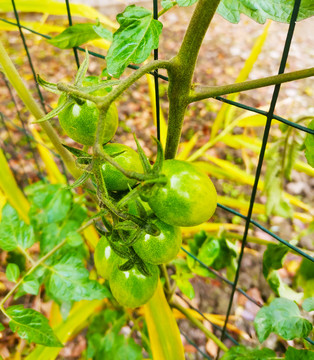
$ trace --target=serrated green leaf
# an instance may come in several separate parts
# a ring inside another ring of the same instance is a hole
[[[48,82],[40,77],[41,76],[37,74],[37,80],[38,84],[44,88],[44,89],[48,91],[56,94],[60,95],[64,92],[60,91],[57,87],[57,84]]]
[[[45,209],[46,214],[48,223],[58,222],[64,220],[66,217],[71,207],[72,201],[72,195],[70,191],[63,188],[56,192]]]
[[[292,300],[298,303],[301,301],[304,295],[303,293],[299,293],[295,291],[291,288],[285,283],[283,281],[279,275],[278,271],[272,270],[269,274],[267,278],[267,281],[270,286],[277,296],[291,300]]]
[[[271,270],[272,269],[277,270],[281,268],[282,268],[284,259],[289,250],[286,246],[279,244],[280,245],[274,244],[269,244],[263,255],[263,274],[266,280],[268,276],[268,275]]]
[[[254,321],[254,325],[256,330],[259,341],[262,342],[267,339],[270,333],[273,332],[287,340],[291,340],[297,338],[303,338],[307,336],[312,329],[312,324],[301,316],[298,306],[294,302],[284,298],[276,298],[269,306],[265,306],[259,310]]]
[[[68,49],[74,47],[79,46],[91,40],[102,38],[107,39],[111,41],[112,35],[110,31],[106,29],[100,24],[97,25],[93,24],[87,23],[85,24],[76,24],[69,27],[61,33],[51,39],[47,40],[49,43],[61,49]]]
[[[171,8],[177,4],[176,1],[166,0],[162,0],[161,2],[161,6],[166,10],[170,9]]]
[[[240,20],[240,15],[241,13],[246,15],[259,23],[264,24],[267,19],[269,19],[280,22],[289,23],[293,9],[294,4],[294,0],[276,1],[278,0],[261,0],[257,1],[251,0],[222,0],[219,5],[217,11],[219,14],[232,23],[238,23]],[[302,0],[298,16],[298,21],[305,19],[314,15],[314,4],[312,0]]]
[[[179,6],[182,7],[187,7],[192,5],[198,1],[199,0],[178,0],[176,1]]]
[[[33,245],[35,241],[34,231],[32,226],[26,224],[20,220],[17,212],[11,205],[7,203],[2,210],[2,216],[0,224],[0,248],[6,251],[11,251],[15,249],[19,246],[26,249]]]
[[[308,164],[312,167],[314,167],[314,135],[312,134],[307,133],[304,144],[305,146],[305,154]],[[313,130],[314,130],[314,120],[312,120],[309,125],[308,127]]]
[[[110,47],[106,58],[107,62],[107,69],[109,74],[117,78],[121,75],[126,67],[131,63],[139,64],[146,60],[150,54],[152,50],[157,48],[159,43],[159,38],[162,29],[162,25],[159,21],[154,19],[151,11],[144,8],[131,5],[126,8],[123,13],[117,15],[117,20],[121,26],[119,28],[114,34],[112,43]]]
[[[10,320],[9,325],[13,332],[17,332],[19,336],[23,339],[50,347],[64,347],[57,338],[49,325],[48,319],[38,312],[32,309],[27,309],[20,305],[10,306],[5,312],[10,316]]]
[[[220,245],[219,240],[210,238],[206,240],[206,241],[199,250],[197,258],[208,266],[211,266],[214,261],[218,257],[220,249]]]
[[[305,299],[302,305],[302,307],[305,311],[310,312],[310,311],[314,311],[314,297],[310,297],[310,298]]]
[[[13,282],[17,282],[18,279],[20,275],[20,271],[19,267],[15,264],[13,263],[9,263],[6,269],[6,276],[8,280]]]
[[[308,350],[297,349],[289,346],[285,354],[285,360],[314,360],[314,351]]]
[[[24,291],[29,294],[36,295],[38,294],[40,285],[37,279],[29,279],[31,280],[24,281],[22,286]]]
[[[47,282],[47,290],[50,296],[55,299],[65,301],[74,301],[85,300],[102,299],[110,296],[108,289],[98,283],[97,281],[89,279],[89,272],[84,266],[81,260],[74,256],[71,254],[65,254],[60,260],[50,267],[51,273]]]
[[[231,347],[229,351],[222,356],[221,360],[265,360],[272,359],[276,357],[276,353],[272,350],[267,348],[259,349],[254,349],[240,345],[241,346],[237,346]]]

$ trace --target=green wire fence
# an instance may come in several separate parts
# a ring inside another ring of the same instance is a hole
[[[310,261],[314,262],[314,258],[297,247],[291,244],[252,219],[252,214],[256,196],[258,184],[260,177],[272,120],[275,119],[287,125],[307,133],[314,134],[314,130],[288,120],[274,114],[275,109],[280,89],[280,84],[275,86],[268,111],[264,111],[238,102],[229,100],[223,97],[214,97],[219,101],[259,114],[263,115],[267,118],[263,135],[263,139],[255,175],[255,179],[251,194],[248,212],[246,216],[232,209],[218,203],[218,207],[245,220],[245,227],[234,281],[230,281],[215,270],[209,267],[196,257],[185,249],[181,248],[185,253],[196,261],[203,267],[207,269],[221,281],[227,284],[231,287],[231,292],[224,325],[222,328],[210,322],[208,318],[185,299],[181,297],[189,306],[189,307],[197,312],[205,319],[211,323],[216,330],[221,332],[221,341],[227,336],[235,345],[239,344],[226,330],[233,303],[235,292],[239,292],[256,305],[262,308],[262,304],[249,295],[242,289],[237,286],[241,271],[241,267],[249,229],[251,225],[255,226],[292,250]],[[47,39],[51,37],[24,26],[20,22],[18,12],[15,1],[11,0],[16,23],[0,17],[0,20],[7,23],[18,27],[19,31],[28,60],[41,104],[44,110],[47,105],[36,80],[36,74],[30,53],[23,33],[23,29]],[[28,149],[34,153],[37,151],[32,146],[36,141],[28,129],[27,124],[23,119],[8,82],[4,79],[8,91],[16,109],[17,115],[21,122],[21,126],[16,125],[7,117],[0,113],[0,120],[9,135],[9,131],[5,122],[7,121],[26,136]],[[301,0],[295,0],[294,7],[289,26],[279,68],[278,74],[284,73],[285,68],[300,6]],[[157,138],[160,139],[160,116],[159,79],[167,81],[167,77],[160,74],[156,70],[150,74],[154,77],[156,106],[157,128]],[[181,331],[182,334],[191,345],[194,346],[203,358],[211,359],[208,355],[203,352],[185,333]],[[69,0],[65,0],[69,26],[73,25]],[[79,62],[78,51],[86,52],[84,48],[78,47],[73,48],[74,56],[77,67],[79,67]],[[37,155],[34,157],[38,178],[45,179],[38,163]],[[153,0],[153,15],[156,20],[158,17],[158,0]],[[105,56],[89,50],[90,55],[98,58],[105,59]],[[158,60],[158,48],[154,52],[154,60]],[[314,346],[314,342],[309,337],[305,339]],[[132,69],[137,69],[140,67],[133,65],[127,66]],[[1,146],[5,149],[8,145],[2,141]],[[52,152],[59,160],[61,158],[57,153]],[[65,169],[63,165],[63,173],[66,177]]]

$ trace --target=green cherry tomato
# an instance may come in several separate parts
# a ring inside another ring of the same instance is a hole
[[[158,219],[152,222],[159,228],[160,232],[159,236],[153,236],[148,234],[144,234],[133,246],[134,250],[141,258],[145,262],[157,265],[167,263],[176,257],[180,249],[182,242],[181,232],[179,227],[173,226],[166,223]]]
[[[67,135],[78,143],[85,145],[93,145],[95,140],[95,135],[97,130],[97,126],[99,115],[99,111],[96,105],[92,102],[87,100],[83,105],[73,104],[64,109],[59,115],[59,121],[61,126]],[[106,143],[112,139],[118,127],[118,114],[116,106],[113,103],[109,108],[105,120],[105,128],[104,137],[101,143]],[[93,95],[104,95],[108,92],[104,89],[98,90],[91,93]],[[83,86],[88,86],[96,83],[88,81],[90,82],[83,82]],[[64,94],[60,96],[59,103],[66,98]]]
[[[217,203],[217,195],[215,187],[207,175],[200,170],[194,165],[185,161],[175,160],[165,160],[163,166],[162,173],[166,175],[167,179],[167,184],[160,187],[155,187],[149,197],[148,202],[151,208],[157,217],[168,224],[178,226],[196,226],[206,221],[214,214]]]
[[[94,256],[94,261],[96,269],[98,274],[106,280],[110,280],[109,279],[113,266],[113,264],[116,262],[120,263],[123,260],[119,258],[119,257],[111,248],[105,236],[102,236],[98,242],[95,249]]]
[[[141,173],[143,173],[143,168],[139,156],[136,151],[126,145],[115,143],[110,144],[106,144],[103,148],[106,154],[112,156],[114,161],[117,162],[120,166],[126,170]],[[116,168],[112,165],[105,161],[102,166],[102,171],[104,180],[108,190],[111,191],[121,191],[126,190],[130,187],[134,186],[138,181],[133,179],[128,178],[124,175]]]
[[[150,264],[146,264],[149,270],[152,275],[148,277],[144,276],[137,268],[136,266],[130,270],[126,271],[122,271],[118,269],[118,264],[114,262],[114,264],[109,280],[111,291],[116,300],[122,305],[127,307],[132,308],[138,307],[144,305],[153,295],[157,287],[159,272],[158,267]]]

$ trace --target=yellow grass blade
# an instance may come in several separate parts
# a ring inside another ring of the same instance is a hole
[[[237,231],[242,232],[244,231],[244,227],[245,226],[236,224],[228,223],[204,223],[202,224],[197,226],[189,227],[182,227],[181,229],[183,237],[184,236],[188,236],[193,235],[203,230],[207,232],[217,232],[223,229],[226,230],[233,230]]]
[[[23,21],[23,26],[25,26],[29,28],[37,31],[43,34],[56,33],[60,33],[66,29],[65,27],[52,24],[42,24],[38,22],[35,22]],[[0,30],[9,31],[19,31],[19,29],[17,26],[9,24],[4,22],[0,22]]]
[[[16,209],[20,216],[25,222],[29,223],[28,213],[30,208],[28,201],[22,192],[19,188],[12,173],[1,148],[0,149],[0,188],[5,195],[11,205]]]
[[[2,208],[3,208],[7,201],[7,199],[5,195],[2,191],[0,187],[0,222],[1,220]]]
[[[173,314],[165,297],[160,281],[158,281],[157,289],[154,295],[148,303],[143,306],[146,321],[149,335],[151,348],[154,360],[185,360],[184,351],[179,330]]]
[[[17,0],[15,1],[18,12],[22,12],[43,13],[48,13],[51,15],[62,15],[67,16],[67,12],[65,3],[53,0]],[[81,4],[76,4],[71,2],[71,12],[72,16],[78,16],[89,19],[94,21],[98,18],[100,22],[109,27],[113,29],[117,29],[117,24],[109,19],[109,18],[103,15],[95,9],[87,5]],[[0,0],[0,13],[6,13],[12,11],[12,6],[10,2],[6,0]]]
[[[105,301],[100,300],[84,301],[79,302],[74,305],[67,319],[58,325],[54,329],[53,327],[54,332],[61,342],[64,344],[79,332],[86,326],[86,322],[90,316],[98,312],[101,308]],[[27,360],[55,360],[62,348],[58,348],[46,347],[42,345],[36,345],[35,349],[24,359]]]
[[[253,47],[249,56],[246,61],[235,82],[242,82],[246,80],[254,65],[261,51],[267,37],[269,28],[271,22],[269,20],[264,28],[263,32],[258,38]],[[234,115],[236,108],[233,106],[223,103],[219,112],[218,113],[214,123],[212,127],[211,136],[212,140],[216,136],[224,121],[227,126],[230,123]],[[239,96],[239,93],[230,94],[227,98],[230,100],[236,101]]]
[[[179,152],[176,158],[176,159],[181,160],[186,160],[188,157],[190,153],[196,144],[198,139],[198,135],[195,133],[189,141],[181,143],[179,146]]]
[[[66,182],[65,176],[61,174],[61,173],[57,166],[51,153],[44,144],[44,142],[41,137],[40,135],[34,126],[30,126],[30,129],[34,138],[36,141],[36,145],[40,155],[45,165],[45,169],[46,169],[49,181],[53,184],[58,183],[65,184]]]
[[[228,175],[228,178],[239,182],[253,186],[254,182],[254,176],[249,174],[242,170],[236,165],[232,164],[228,161],[220,159],[206,154],[205,157],[212,162],[227,171]],[[299,207],[308,212],[311,212],[311,207],[300,200],[296,197],[285,192],[283,192],[283,196],[288,200],[289,200],[291,204]],[[258,184],[258,189],[263,191],[264,187],[264,181],[260,180]]]
[[[154,121],[155,126],[157,126],[156,107],[156,100],[154,83],[154,79],[150,74],[146,74],[149,90],[150,100],[151,98],[152,109]],[[166,143],[167,131],[167,126],[161,107],[160,108],[160,137],[161,143],[164,147]]]

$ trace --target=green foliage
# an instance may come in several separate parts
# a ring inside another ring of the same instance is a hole
[[[272,359],[276,357],[276,353],[272,350],[267,348],[259,349],[255,349],[247,347],[240,345],[241,346],[237,346],[231,347],[229,351],[222,356],[221,360],[265,360]]]
[[[25,224],[25,222],[19,219],[18,213],[16,211],[11,205],[7,203],[4,207],[2,211],[2,216],[0,224],[0,248],[6,251],[11,251],[19,247],[26,249],[30,247],[34,244],[35,240],[34,232],[32,226]]]
[[[195,292],[193,287],[190,281],[189,280],[194,277],[193,272],[192,274],[186,262],[184,259],[176,259],[171,262],[175,265],[176,269],[176,273],[175,275],[171,275],[171,278],[176,281],[176,284],[182,293],[186,295],[189,299],[193,299],[195,296]]]
[[[261,0],[257,1],[251,0],[222,0],[217,10],[219,14],[232,23],[238,23],[240,20],[240,13],[244,14],[251,18],[257,22],[263,24],[268,18],[275,21],[289,23],[294,5],[294,0],[277,1],[275,0]],[[303,0],[301,3],[298,20],[301,20],[310,17],[314,15],[314,6],[312,0]]]
[[[304,145],[305,145],[305,155],[308,162],[310,166],[314,167],[314,135],[311,134],[307,134],[306,137]],[[313,130],[314,130],[314,120],[312,120],[309,125],[308,127]]]
[[[7,265],[6,272],[6,276],[8,280],[13,282],[17,282],[18,279],[20,275],[20,271],[19,267],[15,264],[14,263],[10,263]]]
[[[91,40],[102,38],[107,40],[112,41],[112,33],[107,29],[103,27],[100,23],[94,24],[87,23],[85,24],[76,24],[69,27],[61,33],[55,37],[46,41],[50,42],[49,43],[61,49],[68,49],[74,47],[79,46]]]
[[[255,319],[254,324],[259,341],[262,342],[267,339],[271,332],[273,332],[287,340],[291,340],[297,338],[303,338],[307,336],[312,329],[312,324],[307,320],[301,316],[299,308],[294,302],[284,298],[275,298],[269,306],[265,306],[260,309]]]
[[[88,345],[86,354],[88,359],[91,358],[95,360],[101,360],[105,359],[120,360],[128,359],[133,360],[142,360],[142,354],[141,347],[134,342],[133,338],[129,337],[128,338],[119,333],[121,329],[125,324],[126,320],[126,314],[123,312],[109,309],[108,308],[95,317],[93,321],[89,327],[87,335]]]
[[[302,305],[303,309],[308,312],[313,311],[314,311],[314,297],[310,297],[310,298],[305,299]]]
[[[50,347],[61,347],[63,346],[54,334],[47,320],[43,315],[32,309],[26,309],[21,305],[10,306],[6,311],[7,314],[10,318],[9,325],[13,332],[17,332],[19,336],[23,339]]]
[[[309,350],[304,350],[296,349],[292,347],[289,346],[285,354],[285,360],[314,360],[314,352]]]
[[[304,297],[306,298],[310,297],[314,297],[314,266],[313,262],[307,259],[303,259],[297,274],[296,281],[297,285],[302,287],[304,291]]]
[[[107,69],[109,74],[118,78],[123,72],[126,67],[132,62],[136,64],[141,63],[147,59],[153,49],[157,48],[162,28],[161,22],[153,19],[152,12],[142,7],[131,5],[126,8],[122,13],[117,15],[117,20],[120,25],[119,29],[114,33],[112,45],[110,47],[106,58],[107,62]]]
[[[237,257],[237,253],[234,244],[226,239],[223,234],[219,237],[209,236],[203,231],[195,235],[193,240],[188,241],[190,252],[206,265],[218,270],[226,267],[229,271],[233,271],[234,267],[234,261]],[[187,257],[187,263],[191,271],[201,276],[214,276],[207,269],[191,257]]]

